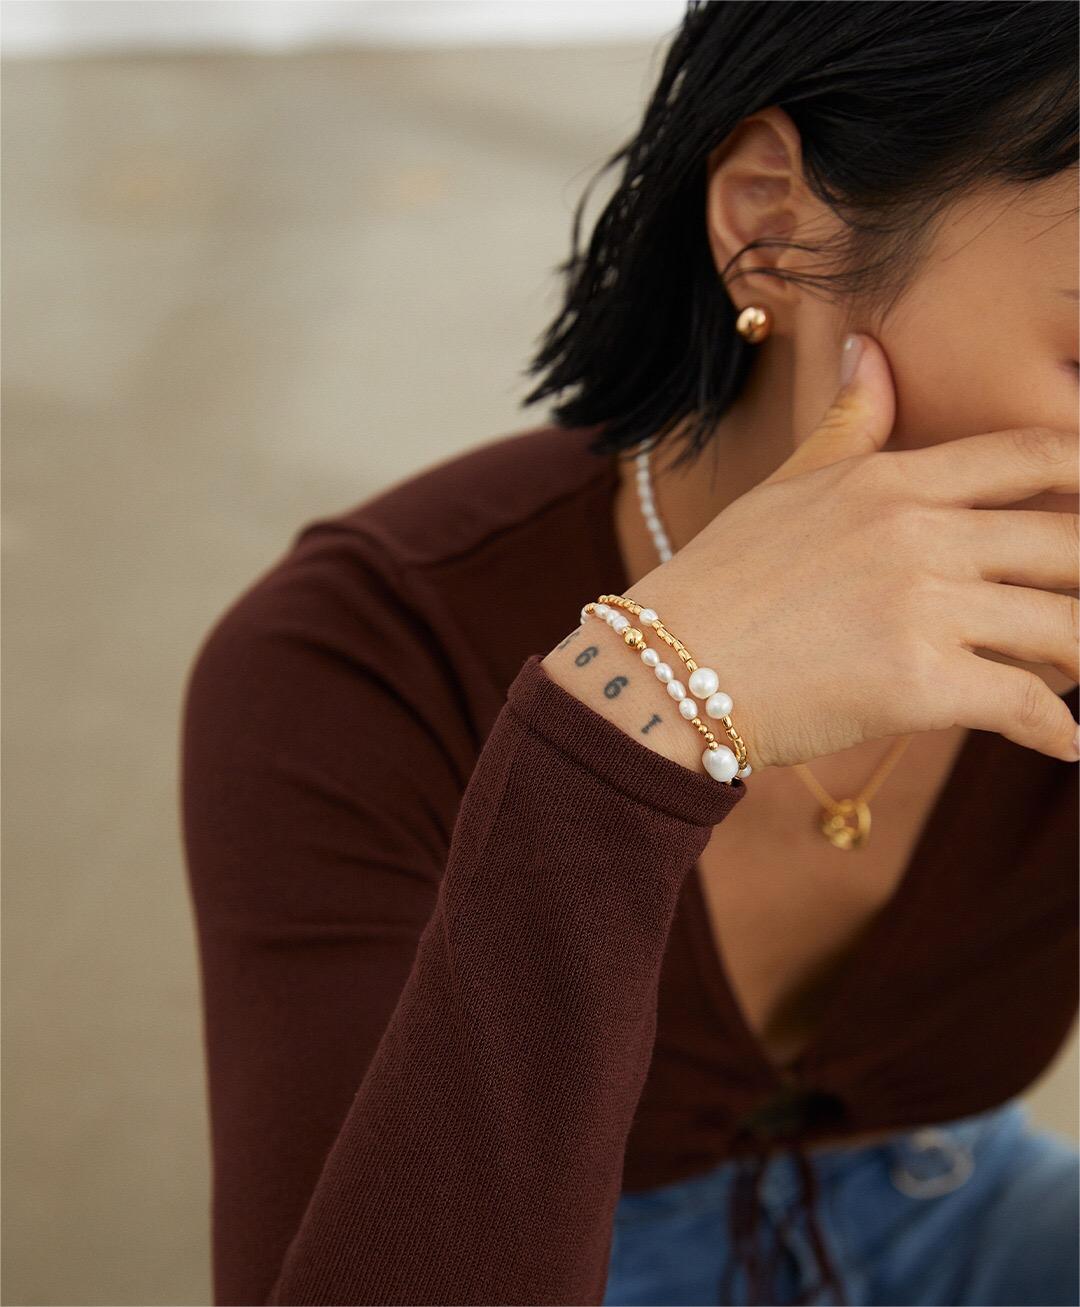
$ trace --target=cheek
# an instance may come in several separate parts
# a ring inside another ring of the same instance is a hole
[[[997,341],[973,339],[970,332],[959,343],[948,333],[905,334],[883,343],[892,368],[897,402],[897,417],[889,448],[919,448],[974,434],[1034,425],[1074,432],[1078,430],[1076,369],[1048,348],[1023,356],[1018,348],[1005,358]]]
[[[966,362],[955,357],[945,345],[935,351],[926,338],[894,340],[889,354],[897,397],[897,420],[886,448],[922,448],[977,434],[1035,425],[1076,433],[1078,429],[1077,376],[1069,361],[1054,357],[1053,349],[1044,349],[1025,367],[1019,367],[1016,360],[997,366],[979,363],[977,345],[970,348]],[[1080,512],[1080,494],[1047,491],[1004,507],[1072,513]]]

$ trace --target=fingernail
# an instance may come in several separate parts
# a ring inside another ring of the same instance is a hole
[[[840,375],[840,384],[845,385],[850,381],[854,373],[863,348],[862,337],[856,334],[849,334],[844,339],[841,350]]]

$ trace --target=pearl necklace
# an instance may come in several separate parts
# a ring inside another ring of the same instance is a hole
[[[865,846],[869,839],[871,819],[868,803],[913,737],[910,733],[899,738],[858,795],[837,801],[830,796],[805,763],[796,763],[793,769],[822,806],[817,816],[817,829],[837,848],[851,850]],[[662,563],[670,561],[674,554],[669,538],[658,513],[655,501],[650,466],[650,452],[643,448],[635,455],[637,492],[641,512]]]

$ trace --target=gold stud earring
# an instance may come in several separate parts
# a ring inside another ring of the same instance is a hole
[[[773,315],[767,306],[761,306],[752,305],[746,307],[740,312],[736,324],[736,329],[750,344],[755,344],[764,339],[770,333],[773,323]]]

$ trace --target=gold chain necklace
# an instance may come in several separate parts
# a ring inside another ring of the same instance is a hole
[[[836,800],[828,793],[805,763],[796,763],[792,768],[822,806],[816,816],[816,827],[835,848],[848,851],[864,847],[868,842],[871,826],[870,801],[913,738],[913,734],[898,737],[867,783],[855,797]],[[640,509],[662,563],[671,560],[674,552],[656,508],[649,461],[649,450],[642,449],[636,455],[637,470],[636,479]]]

